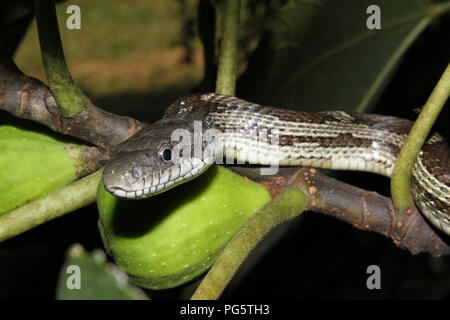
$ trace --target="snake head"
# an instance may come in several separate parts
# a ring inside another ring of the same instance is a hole
[[[189,180],[202,173],[214,160],[214,148],[206,146],[194,131],[194,123],[190,120],[177,120],[163,119],[145,128],[129,139],[116,147],[110,160],[105,167],[103,173],[103,183],[106,189],[115,196],[120,198],[137,199],[145,198],[164,191]]]

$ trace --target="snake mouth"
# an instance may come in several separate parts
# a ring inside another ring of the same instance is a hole
[[[138,200],[139,199],[143,199],[163,192],[187,181],[201,174],[208,168],[211,163],[205,162],[197,159],[194,161],[190,162],[189,171],[185,166],[183,169],[175,170],[178,174],[174,175],[172,169],[166,170],[155,176],[154,174],[148,176],[148,181],[146,184],[146,179],[141,179],[137,182],[135,184],[136,189],[133,189],[133,185],[125,186],[119,186],[117,182],[114,186],[110,184],[107,186],[104,184],[107,191],[117,198]],[[154,184],[155,180],[159,182],[158,184]]]
[[[134,199],[134,200],[146,198],[164,191],[175,185],[175,181],[167,181],[169,182],[158,185],[146,188],[135,190],[127,190],[123,188],[115,186],[109,187],[107,190],[114,196],[119,198],[128,199]]]
[[[130,199],[137,199],[142,198],[148,195],[149,193],[150,192],[146,192],[146,189],[131,191],[126,190],[120,187],[110,187],[106,190],[114,196],[119,198]],[[138,198],[138,194],[142,194],[142,196]]]

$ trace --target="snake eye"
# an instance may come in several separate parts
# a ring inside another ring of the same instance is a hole
[[[168,146],[166,145],[161,148],[160,155],[162,159],[164,162],[168,162],[172,161],[173,157],[173,153],[171,148]]]
[[[134,168],[133,168],[131,172],[132,177],[134,178],[138,178],[140,176],[140,172]]]

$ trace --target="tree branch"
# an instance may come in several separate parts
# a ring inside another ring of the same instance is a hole
[[[13,64],[3,61],[0,64],[0,109],[7,111],[17,117],[32,120],[40,123],[59,133],[82,139],[99,147],[107,154],[112,147],[127,139],[146,125],[146,124],[128,117],[122,117],[102,110],[94,106],[90,101],[82,115],[74,117],[65,117],[62,113],[53,96],[49,88],[39,80],[25,75]]]
[[[235,172],[256,182],[263,183],[275,198],[285,187],[294,186],[306,191],[308,198],[308,206],[304,209],[326,214],[346,222],[361,230],[368,231],[374,231],[392,239],[396,245],[414,254],[427,252],[436,257],[450,254],[450,237],[430,225],[415,206],[405,210],[396,210],[393,205],[392,200],[375,192],[364,190],[318,173],[316,169],[289,167],[280,168],[277,176],[259,176],[259,169],[240,166],[230,168]]]

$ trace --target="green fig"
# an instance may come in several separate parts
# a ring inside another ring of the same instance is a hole
[[[77,167],[79,163],[78,156],[84,146],[65,142],[50,135],[14,126],[15,125],[0,125],[0,215],[66,185],[78,179],[77,172]]]
[[[214,165],[198,178],[161,194],[144,200],[119,200],[108,193],[100,182],[98,190],[98,204],[100,215],[99,226],[107,252],[114,257],[116,263],[128,273],[131,281],[140,286],[152,289],[163,289],[175,287],[196,278],[210,268],[227,243],[241,226],[247,221],[252,214],[272,199],[269,193],[263,185],[250,181],[222,167]]]

